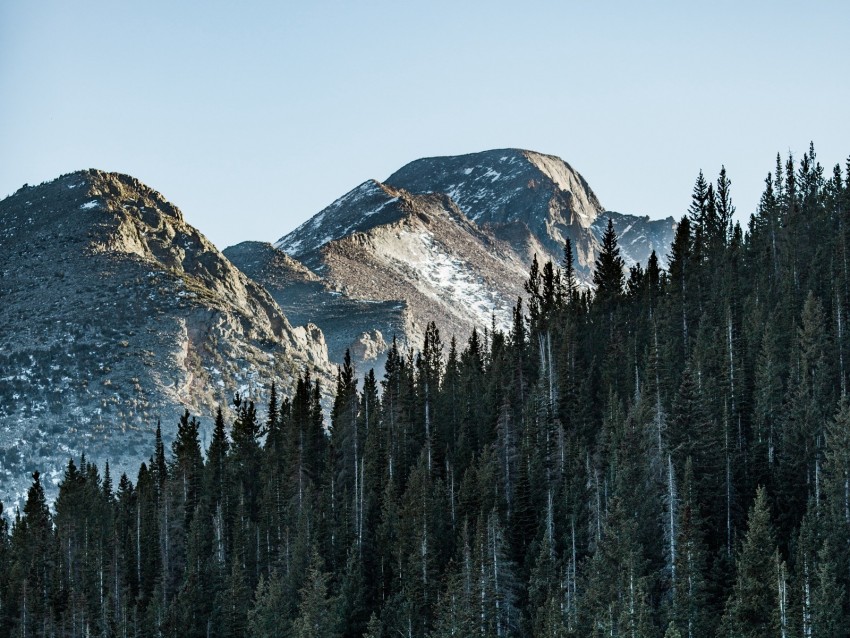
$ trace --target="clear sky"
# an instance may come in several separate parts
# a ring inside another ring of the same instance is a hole
[[[116,2],[0,0],[0,196],[76,169],[92,167],[130,173],[163,193],[220,248],[248,239],[273,241],[367,178],[383,179],[412,159],[506,147],[528,148],[561,156],[583,173],[607,209],[653,216],[682,215],[700,167],[713,179],[724,162],[733,182],[733,197],[741,215],[752,213],[776,152],[802,154],[811,139],[827,169],[850,155],[850,2],[721,1],[707,2],[520,1],[390,2],[216,2],[156,1]]]

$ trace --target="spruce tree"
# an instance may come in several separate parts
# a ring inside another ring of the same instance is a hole
[[[305,583],[300,592],[299,614],[293,623],[292,634],[293,638],[332,638],[339,635],[337,631],[336,599],[329,594],[329,575],[323,571],[321,560],[318,554],[314,549]]]
[[[273,572],[267,577],[261,578],[256,590],[253,608],[248,613],[248,635],[258,638],[274,638],[289,632],[288,611],[283,583],[277,572]]]
[[[597,301],[604,304],[616,300],[622,295],[624,283],[624,270],[625,263],[620,254],[617,238],[612,219],[609,218],[607,227],[603,235],[601,250],[596,260],[593,276],[593,281],[595,288],[595,297]]]
[[[53,595],[54,585],[55,552],[52,522],[39,471],[32,473],[32,483],[28,490],[22,516],[16,523],[13,530],[12,544],[16,557],[15,571],[21,575],[18,604],[20,617],[20,631],[24,636],[41,634],[40,627],[45,626],[49,619],[51,599]]]
[[[780,621],[777,586],[780,579],[777,574],[779,560],[766,491],[760,487],[749,514],[747,533],[738,553],[736,565],[736,578],[732,593],[727,602],[723,622],[724,635],[746,638],[767,638],[778,634]]]
[[[0,503],[0,569],[0,603],[0,634],[4,633],[11,634],[11,624],[12,620],[11,615],[12,607],[9,597],[9,585],[10,553],[8,531],[8,525],[3,508],[2,500]]]
[[[839,581],[835,559],[835,555],[829,543],[825,542],[819,552],[818,557],[818,565],[814,580],[814,585],[811,595],[811,614],[812,636],[819,638],[836,638],[847,636],[850,628],[847,621],[845,588]]]

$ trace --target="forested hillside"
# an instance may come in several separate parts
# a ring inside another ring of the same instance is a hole
[[[610,223],[593,273],[594,293],[577,286],[570,243],[560,264],[533,262],[509,334],[489,327],[460,345],[431,323],[419,352],[391,349],[383,376],[368,373],[361,385],[349,361],[340,369],[330,422],[322,413],[319,387],[308,375],[291,388],[272,387],[270,404],[259,406],[237,396],[227,423],[220,412],[208,450],[201,450],[198,422],[186,413],[168,451],[159,432],[137,476],[114,481],[102,459],[69,460],[54,508],[47,504],[37,472],[23,510],[0,522],[0,636],[354,637],[555,636],[776,637],[847,637],[850,576],[850,403],[847,396],[850,293],[850,165],[825,174],[811,148],[799,161],[778,159],[746,230],[734,223],[729,177],[697,178],[691,208],[680,222],[663,271],[656,256],[626,272]]]

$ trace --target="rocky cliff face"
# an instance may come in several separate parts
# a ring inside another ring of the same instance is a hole
[[[590,272],[597,247],[594,236],[587,231],[604,209],[584,178],[560,158],[517,149],[502,149],[453,157],[424,158],[410,163],[389,177],[386,184],[406,189],[413,193],[446,193],[470,219],[480,226],[488,228],[498,237],[504,240],[529,263],[535,254],[544,261],[548,258],[560,260],[565,239],[572,239],[578,269],[583,272]]]
[[[225,256],[244,273],[265,287],[291,321],[298,324],[321,324],[327,339],[327,346],[330,360],[341,362],[346,349],[350,349],[359,363],[377,367],[382,365],[387,346],[393,335],[404,335],[409,305],[405,300],[356,299],[334,288],[333,283],[319,277],[305,266],[268,243],[244,242],[224,250]]]
[[[300,307],[310,307],[309,319],[325,329],[332,359],[339,360],[346,347],[359,348],[355,336],[361,334],[364,326],[377,326],[386,342],[392,334],[413,347],[420,345],[426,322],[433,319],[445,334],[465,339],[474,327],[506,326],[532,259],[561,261],[565,239],[571,239],[579,278],[589,285],[601,238],[609,216],[620,236],[621,251],[628,265],[646,261],[654,248],[663,262],[675,228],[674,219],[658,220],[606,211],[584,178],[567,163],[556,157],[524,150],[504,149],[453,157],[424,158],[410,163],[381,183],[371,179],[343,196],[273,245],[299,261],[316,277],[301,284],[276,285],[274,280],[291,280],[279,257],[261,259],[250,255],[269,254],[271,247],[240,245],[241,255],[227,253],[240,268],[265,286],[290,315]],[[251,269],[249,263],[264,262],[264,267]]]
[[[607,220],[611,219],[618,236],[618,244],[627,266],[630,267],[638,263],[645,265],[654,250],[662,268],[666,268],[670,249],[675,233],[677,224],[672,217],[657,220],[653,220],[646,216],[640,217],[611,211],[607,211],[595,220],[590,229],[600,244],[607,225]]]
[[[465,339],[474,327],[490,326],[492,321],[504,327],[521,288],[527,266],[511,247],[468,219],[451,198],[443,194],[416,195],[375,182],[367,182],[337,201],[275,247],[249,242],[228,249],[224,252],[240,269],[267,288],[289,316],[317,322],[328,336],[330,359],[340,361],[346,349],[362,355],[361,366],[380,365],[387,345],[396,337],[408,345],[420,345],[428,321],[434,320],[446,334]],[[289,249],[313,275],[305,278],[279,256],[280,248]]]
[[[270,294],[232,265],[203,235],[185,222],[179,210],[153,190],[129,176],[90,170],[70,174],[40,186],[23,188],[0,203],[0,437],[0,498],[22,493],[31,470],[51,468],[54,479],[69,456],[87,455],[136,472],[139,461],[151,451],[153,429],[160,418],[167,433],[184,406],[196,414],[209,417],[217,404],[228,404],[234,389],[259,398],[272,378],[287,386],[305,368],[328,378],[329,365],[323,335],[315,326],[293,327]]]

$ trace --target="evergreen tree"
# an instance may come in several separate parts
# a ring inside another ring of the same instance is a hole
[[[262,577],[256,589],[254,607],[248,612],[248,634],[256,638],[273,638],[285,634],[289,631],[287,622],[288,608],[285,598],[285,592],[282,580],[277,573],[272,573],[268,578]]]
[[[10,553],[8,533],[8,525],[3,508],[2,500],[0,503],[0,567],[4,568],[0,573],[0,633],[6,632],[7,634],[11,634],[11,624],[12,620],[11,616],[12,606],[9,593],[9,580],[8,567],[10,564]]]
[[[839,583],[833,551],[827,541],[821,548],[818,558],[818,566],[811,595],[812,600],[811,605],[812,612],[811,617],[812,631],[811,635],[818,638],[837,638],[848,635],[848,624],[845,610],[846,604],[845,588]]]
[[[33,483],[28,490],[22,517],[16,521],[11,540],[16,562],[13,568],[20,578],[20,584],[18,588],[19,629],[22,636],[43,634],[49,625],[51,599],[54,593],[53,570],[55,566],[56,556],[51,517],[41,481],[41,474],[37,471],[32,474]]]
[[[623,294],[625,262],[620,255],[616,233],[613,226],[613,221],[609,218],[607,227],[603,235],[601,251],[596,260],[593,276],[596,299],[602,304],[616,300]]]
[[[329,594],[329,575],[322,571],[321,559],[314,550],[305,584],[300,592],[299,614],[293,624],[292,634],[294,638],[331,638],[338,635],[335,608],[336,600]]]
[[[747,534],[738,553],[736,578],[732,593],[727,602],[723,623],[724,635],[752,638],[774,636],[779,632],[780,619],[777,588],[779,563],[774,530],[772,525],[767,496],[765,488],[759,488],[752,508],[749,514]]]

